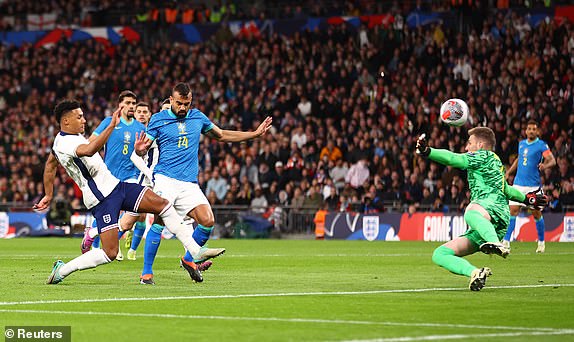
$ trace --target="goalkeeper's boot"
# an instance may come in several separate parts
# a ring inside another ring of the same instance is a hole
[[[125,234],[125,248],[130,248],[131,246],[132,241],[133,237],[133,230],[128,230]],[[128,258],[130,257],[127,258],[130,260],[132,260]]]
[[[479,291],[485,286],[487,277],[488,277],[493,274],[492,273],[490,269],[491,268],[485,267],[484,268],[476,269],[472,272],[470,281],[469,285],[469,289],[472,291]]]
[[[149,285],[155,285],[155,283],[153,279],[153,275],[151,274],[145,274],[141,276],[140,277],[140,284]]]
[[[197,264],[198,268],[199,271],[204,272],[208,270],[212,265],[213,264],[212,261],[208,260],[201,263]]]
[[[136,250],[134,250],[130,248],[127,253],[127,258],[128,260],[132,260],[132,261],[136,260]]]
[[[94,238],[90,236],[90,234],[89,233],[91,228],[87,227],[86,226],[84,233],[84,234],[81,245],[81,253],[84,254],[90,250],[92,245],[94,241]]]
[[[487,242],[481,245],[480,244],[479,250],[484,253],[487,254],[495,254],[505,258],[510,254],[510,248],[505,247],[502,243],[497,243]]]
[[[545,251],[545,242],[543,241],[539,241],[538,244],[536,251],[536,253],[544,253]]]
[[[64,277],[61,276],[59,272],[60,268],[66,263],[62,262],[64,261],[58,260],[53,264],[53,268],[51,273],[49,277],[46,282],[46,284],[57,284],[63,281]]]
[[[122,252],[121,247],[122,246],[118,245],[118,252],[116,256],[116,259],[115,260],[119,261],[123,261],[124,259],[123,253]]]
[[[204,246],[200,249],[199,255],[194,259],[194,263],[199,264],[211,259],[215,258],[225,253],[225,248],[208,248]]]
[[[182,256],[180,260],[180,264],[189,274],[192,280],[196,282],[202,282],[203,278],[201,273],[197,265],[193,262],[189,262],[185,261]]]

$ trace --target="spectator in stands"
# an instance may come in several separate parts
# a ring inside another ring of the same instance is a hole
[[[212,176],[207,183],[207,187],[205,191],[208,196],[214,191],[216,197],[218,201],[223,201],[227,193],[228,189],[227,179],[220,177],[220,173],[218,168],[215,168],[212,172]]]
[[[267,198],[265,196],[261,187],[257,184],[255,187],[255,193],[250,203],[250,210],[255,213],[262,214],[267,210],[268,204]]]
[[[366,157],[364,157],[351,166],[347,175],[345,179],[346,183],[348,183],[355,189],[359,189],[361,192],[365,182],[369,179],[370,173],[368,166],[368,162]]]
[[[190,46],[148,36],[152,50],[124,42],[109,49],[90,40],[76,43],[62,42],[49,49],[38,49],[26,44],[20,47],[0,45],[0,172],[0,176],[10,180],[0,191],[3,202],[36,197],[36,187],[42,176],[37,167],[45,161],[58,125],[44,114],[56,99],[71,96],[83,99],[88,133],[109,113],[118,89],[131,88],[130,84],[143,84],[141,99],[155,104],[170,90],[162,85],[184,77],[197,87],[196,106],[224,127],[250,129],[268,113],[274,113],[277,133],[256,144],[246,145],[244,149],[207,140],[202,143],[202,186],[206,190],[213,168],[220,167],[220,177],[230,183],[246,165],[249,156],[259,179],[258,168],[263,160],[277,175],[278,187],[291,197],[297,188],[307,192],[303,178],[314,178],[318,163],[332,144],[340,150],[340,159],[328,154],[327,170],[338,191],[345,192],[343,180],[349,171],[346,167],[366,155],[370,177],[360,185],[370,189],[376,175],[380,176],[384,201],[396,201],[398,210],[405,195],[403,188],[413,174],[421,175],[415,180],[422,189],[421,203],[436,199],[440,188],[444,188],[444,201],[455,201],[452,179],[462,174],[432,164],[416,165],[409,150],[417,131],[427,130],[436,146],[460,151],[466,139],[458,128],[446,129],[438,124],[437,113],[444,98],[457,96],[466,99],[470,107],[472,125],[486,125],[513,139],[501,139],[497,151],[505,163],[510,163],[517,140],[528,118],[536,118],[550,128],[545,134],[560,166],[544,177],[545,187],[572,177],[574,122],[572,85],[574,77],[570,55],[574,49],[573,24],[530,26],[523,16],[511,11],[480,29],[460,32],[445,25],[410,28],[398,13],[391,28],[365,26],[370,45],[357,46],[357,33],[332,25],[328,31],[307,32],[281,37],[276,34],[249,41],[229,35],[222,44],[200,43]],[[94,26],[106,20],[100,14],[110,10],[125,11],[127,17],[146,14],[141,8],[129,8],[119,2],[94,6],[90,11]],[[146,26],[165,21],[165,7],[149,8]],[[236,203],[251,204],[250,190],[242,185],[233,188]],[[35,2],[8,0],[0,4],[0,9],[27,10]],[[193,23],[204,22],[209,18],[206,7],[193,7]],[[164,66],[194,60],[187,70],[169,70]],[[236,17],[258,16],[264,7],[252,13],[237,8]],[[25,184],[12,184],[12,178],[21,171],[26,177]],[[60,172],[58,181],[71,190],[74,185]],[[168,48],[171,53],[157,58],[151,52]],[[457,196],[468,200],[467,189],[459,187]],[[182,5],[175,19],[178,23],[186,9]],[[73,2],[71,11],[79,14],[82,8]],[[67,8],[68,0],[57,0],[61,8]],[[300,142],[301,126],[308,140]],[[125,72],[117,73],[117,65],[125,66]],[[323,195],[325,184],[320,184],[317,192]],[[318,7],[317,14],[326,14],[327,9]],[[291,149],[291,140],[297,144],[297,151]],[[247,181],[255,182],[255,177],[246,176]],[[298,152],[296,164],[290,160]],[[384,79],[378,76],[382,69],[385,73]],[[254,54],[242,54],[247,48]],[[445,202],[454,211],[458,207]]]

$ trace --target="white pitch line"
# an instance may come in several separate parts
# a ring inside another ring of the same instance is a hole
[[[114,316],[161,318],[180,319],[211,319],[226,320],[249,321],[279,322],[296,323],[329,324],[371,325],[377,326],[395,326],[449,328],[478,329],[490,329],[511,330],[530,331],[534,333],[551,333],[567,331],[574,333],[574,330],[568,330],[542,327],[542,328],[507,326],[495,326],[475,325],[440,323],[418,323],[392,322],[384,321],[380,322],[376,321],[340,320],[296,318],[264,317],[218,316],[210,315],[203,316],[201,315],[189,315],[149,313],[113,312],[83,311],[38,310],[0,309],[0,313],[23,313],[75,315]]]
[[[441,335],[430,335],[422,336],[404,337],[386,338],[362,340],[348,340],[342,342],[400,342],[423,341],[462,339],[473,339],[491,337],[506,337],[529,336],[559,335],[574,335],[574,330],[568,329],[558,329],[560,330],[548,331],[533,331],[523,332],[501,333],[477,334],[463,334]]]
[[[304,258],[313,257],[380,257],[426,257],[430,255],[429,253],[384,253],[362,254],[339,254],[335,253],[333,254],[323,254],[301,255],[299,256]],[[61,254],[57,255],[51,254],[25,254],[1,255],[0,253],[0,259],[32,259],[41,257],[60,258],[73,258],[78,256],[80,254]],[[298,256],[287,254],[234,254],[227,252],[224,258],[264,258],[287,257],[293,258]],[[574,255],[574,252],[546,252],[545,255]],[[535,253],[525,252],[516,252],[511,254],[511,256],[523,255],[532,255]],[[171,256],[169,255],[159,255],[155,258],[170,258],[177,259],[176,255]]]
[[[361,295],[383,294],[390,293],[416,293],[427,292],[450,291],[468,291],[468,288],[431,288],[409,289],[376,290],[366,291],[348,291],[326,292],[305,292],[283,293],[238,294],[236,295],[218,295],[196,296],[177,296],[155,297],[137,297],[103,298],[81,299],[46,300],[34,301],[0,302],[0,306],[25,305],[53,304],[70,303],[88,303],[105,302],[128,301],[153,301],[176,300],[209,299],[223,299],[276,297],[319,296]],[[558,287],[574,287],[574,284],[539,284],[535,285],[520,285],[498,286],[490,286],[486,289],[508,289],[531,288]]]

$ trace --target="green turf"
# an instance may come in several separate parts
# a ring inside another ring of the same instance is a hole
[[[136,261],[123,261],[73,274],[57,285],[44,285],[53,261],[59,258],[68,261],[79,253],[79,239],[51,238],[0,240],[0,326],[13,325],[71,325],[73,341],[287,341],[330,341],[353,340],[406,341],[479,338],[486,340],[525,341],[574,340],[574,243],[547,243],[547,254],[535,255],[535,243],[513,243],[511,256],[507,259],[477,254],[468,259],[477,266],[490,266],[494,272],[483,292],[470,292],[467,278],[453,275],[431,263],[432,250],[440,243],[400,242],[260,240],[217,240],[210,243],[212,247],[227,247],[227,253],[214,261],[214,266],[204,274],[205,281],[200,284],[192,283],[186,272],[179,268],[178,257],[183,252],[177,240],[163,241],[155,267],[156,286],[139,285],[138,278],[142,265],[141,250]],[[114,298],[158,298],[154,300],[113,300],[85,303],[74,302],[79,299],[110,299]],[[36,301],[57,301],[42,304]]]

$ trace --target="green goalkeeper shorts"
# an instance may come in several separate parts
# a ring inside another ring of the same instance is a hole
[[[499,240],[502,241],[507,231],[510,217],[509,208],[507,203],[499,203],[486,199],[482,199],[471,202],[481,205],[491,216],[491,222],[494,227]],[[465,237],[471,241],[477,248],[487,241],[482,238],[478,231],[470,227],[461,237]]]

